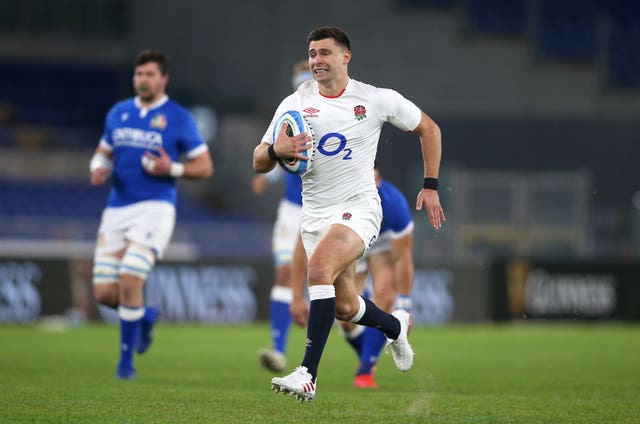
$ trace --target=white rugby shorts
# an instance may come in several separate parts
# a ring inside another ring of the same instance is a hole
[[[333,224],[342,224],[352,229],[361,239],[363,243],[363,253],[367,251],[376,241],[380,228],[382,217],[382,210],[379,197],[355,197],[332,207],[331,213],[326,216],[320,217],[311,216],[303,214],[301,222],[301,230],[303,242],[308,258],[312,255],[317,246]]]
[[[140,202],[122,207],[108,207],[103,212],[98,234],[95,252],[95,256],[112,253],[123,249],[129,240],[151,248],[155,252],[157,258],[161,258],[170,241],[175,226],[176,216],[175,207],[170,202],[153,200]]]
[[[272,250],[276,266],[291,264],[294,250],[296,245],[300,228],[300,223],[302,206],[284,199],[280,201],[277,212],[277,216],[273,231],[272,240]]]

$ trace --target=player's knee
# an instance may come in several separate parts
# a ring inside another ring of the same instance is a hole
[[[278,286],[289,287],[291,284],[291,265],[279,265],[275,271],[275,285]]]
[[[122,275],[131,275],[145,281],[149,274],[155,263],[155,255],[151,248],[137,243],[131,243],[125,252],[118,272]]]
[[[118,290],[118,285],[114,283],[112,284],[94,284],[93,289],[96,302],[110,307],[114,307],[118,305],[119,301]]]
[[[309,262],[307,271],[308,273],[308,281],[309,285],[324,284],[332,283],[332,276],[329,269],[326,265],[312,259]]]
[[[339,327],[341,328],[343,332],[348,333],[352,331],[356,326],[356,324],[352,322],[348,321],[340,321],[339,323]]]
[[[141,285],[137,277],[132,275],[124,275],[121,281],[119,289],[119,294],[123,304],[130,305],[132,300],[138,296],[141,289]]]
[[[340,301],[336,298],[336,318],[341,321],[348,321],[355,316],[359,309],[359,305],[351,302],[345,301]]]

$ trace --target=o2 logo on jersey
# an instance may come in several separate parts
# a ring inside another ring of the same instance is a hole
[[[344,152],[343,160],[351,160],[352,149],[346,148],[347,140],[345,136],[339,133],[327,133],[318,141],[317,151],[327,156],[334,156],[342,152]],[[337,143],[332,140],[337,138],[338,142]],[[328,143],[330,139],[332,142]]]

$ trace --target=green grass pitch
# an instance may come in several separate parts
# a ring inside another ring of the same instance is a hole
[[[157,326],[155,342],[147,354],[136,357],[138,381],[117,381],[113,377],[117,359],[118,327],[94,324],[61,331],[45,331],[39,326],[0,325],[0,423],[336,423],[640,423],[640,327],[636,325],[577,324],[573,325],[528,324],[496,325],[457,325],[415,328],[410,336],[416,352],[413,370],[403,374],[395,369],[391,355],[382,355],[376,374],[379,386],[377,390],[358,390],[351,386],[357,358],[334,328],[320,366],[316,399],[311,403],[299,403],[292,397],[270,391],[271,374],[258,366],[256,351],[268,345],[268,325],[228,326],[174,325],[161,323]],[[306,333],[296,326],[290,334],[288,358],[290,369],[300,362]]]

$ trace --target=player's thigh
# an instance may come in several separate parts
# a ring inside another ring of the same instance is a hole
[[[318,244],[308,262],[309,285],[322,284],[330,284],[358,258],[362,254],[363,248],[363,244],[361,238],[349,227],[339,224],[333,224]]]
[[[276,265],[275,270],[275,286],[282,286],[287,287],[291,286],[291,275],[292,266],[289,264],[283,265]]]
[[[119,304],[119,284],[116,282],[94,283],[93,286],[93,291],[95,300],[99,303],[114,307]]]

